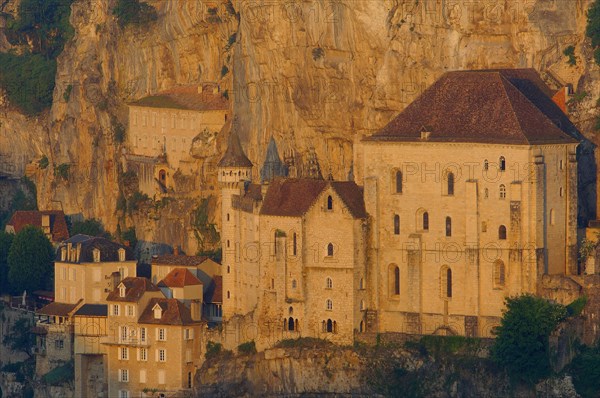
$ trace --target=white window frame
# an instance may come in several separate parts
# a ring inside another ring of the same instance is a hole
[[[119,381],[122,382],[129,382],[129,374],[128,369],[119,369]]]
[[[120,360],[129,360],[129,349],[126,347],[120,347],[119,350],[119,356]]]

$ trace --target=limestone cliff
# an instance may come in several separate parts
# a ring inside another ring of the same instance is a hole
[[[127,125],[126,102],[173,86],[215,80],[229,95],[232,111],[249,158],[259,167],[271,136],[276,138],[280,151],[300,166],[309,152],[315,151],[324,176],[331,172],[336,179],[345,179],[352,165],[354,138],[376,131],[446,70],[506,67],[532,67],[538,69],[552,87],[572,84],[579,95],[572,105],[572,117],[584,134],[595,139],[593,129],[600,75],[584,33],[590,0],[557,1],[553,0],[452,1],[416,0],[312,0],[303,2],[226,0],[212,1],[148,1],[158,11],[158,20],[143,26],[120,28],[112,12],[117,0],[75,0],[70,19],[76,33],[59,58],[52,110],[36,118],[27,119],[5,104],[0,105],[0,156],[9,157],[22,175],[27,164],[37,183],[40,208],[63,208],[66,213],[101,218],[109,231],[135,222],[141,240],[182,245],[192,251],[189,209],[170,209],[174,218],[181,214],[182,226],[165,228],[148,217],[129,217],[117,211],[119,197],[123,194],[122,153],[128,149],[116,139],[120,125]],[[595,215],[595,190],[590,188],[596,173],[592,171],[581,176],[584,217]],[[216,193],[216,182],[210,174],[202,192],[187,196],[188,201]],[[575,46],[576,66],[569,66],[562,50],[571,45]],[[45,154],[50,160],[50,167],[41,170],[34,165]],[[68,176],[54,173],[55,166],[68,165]],[[224,150],[226,130],[218,138],[219,152]],[[17,0],[9,0],[4,9],[14,11]],[[8,46],[0,33],[0,50],[5,52]],[[199,154],[199,158],[218,159],[218,154]],[[211,167],[199,167],[197,173],[203,174]]]

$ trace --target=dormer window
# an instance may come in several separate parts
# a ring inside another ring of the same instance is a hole
[[[162,307],[161,309],[160,305],[156,304],[153,308],[154,319],[161,319],[162,317]]]
[[[122,283],[119,287],[119,295],[122,299],[123,298],[126,296],[126,288]]]
[[[92,252],[93,252],[93,262],[100,262],[100,250],[96,248],[94,248]]]
[[[126,253],[124,248],[120,248],[118,251],[119,261],[121,262],[125,261],[125,255]]]

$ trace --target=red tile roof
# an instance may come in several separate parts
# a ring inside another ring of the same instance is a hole
[[[130,104],[134,106],[177,109],[202,111],[219,110],[229,110],[228,100],[219,92],[213,93],[214,84],[203,84],[203,91],[199,93],[198,85],[175,87],[143,98]]]
[[[74,310],[79,303],[73,304],[56,302],[52,302],[38,310],[36,313],[41,315],[60,316],[64,317],[68,315],[72,311]]]
[[[364,204],[363,191],[356,183],[348,181],[341,181],[333,182],[328,181],[311,179],[277,179],[270,183],[262,205],[261,212],[262,215],[269,215],[295,217],[299,217],[305,214],[327,186],[331,186],[340,197],[355,218],[366,218],[366,212]]]
[[[205,256],[191,256],[183,255],[168,254],[164,255],[160,255],[152,258],[152,265],[166,265],[173,266],[171,265],[182,266],[197,266],[201,264],[209,258]]]
[[[146,291],[152,291],[150,292],[161,291],[158,287],[152,283],[149,279],[141,277],[127,277],[121,281],[113,291],[108,294],[106,301],[125,302],[138,302]],[[125,287],[125,297],[120,297],[120,292],[119,287],[122,283]]]
[[[31,225],[42,228],[42,216],[47,214],[50,218],[50,230],[53,242],[60,242],[69,238],[68,230],[64,213],[63,211],[49,210],[51,211],[16,211],[7,224],[13,227],[16,233],[20,232],[26,225]]]
[[[145,324],[179,325],[188,325],[200,322],[192,320],[190,309],[177,299],[157,298],[152,298],[149,303],[142,313],[139,318],[138,323]],[[162,315],[160,319],[155,319],[153,309],[158,304],[162,310]]]
[[[159,287],[182,287],[196,285],[202,285],[202,282],[195,276],[186,268],[175,268],[164,277],[158,284]]]
[[[551,99],[552,92],[546,87],[533,69],[524,70],[489,70],[448,72],[439,79],[386,126],[365,141],[413,141],[494,143],[527,145],[557,143],[575,143],[577,134],[568,124],[572,125],[562,111]],[[430,135],[425,140],[421,138],[421,131],[427,131]]]

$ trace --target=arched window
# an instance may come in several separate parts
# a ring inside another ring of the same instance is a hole
[[[230,242],[228,239],[226,242],[227,248],[231,247],[230,246]]]
[[[399,235],[400,233],[400,216],[398,215],[394,215],[394,233],[395,235]]]
[[[402,180],[403,176],[401,171],[396,171],[395,176],[395,192],[398,193],[402,193],[402,188],[403,188],[402,184],[403,182]]]
[[[230,215],[231,214],[227,213],[226,220],[229,221],[230,221]]]
[[[555,225],[555,211],[556,210],[552,209],[550,211],[550,225]]]
[[[399,295],[400,293],[400,270],[398,266],[396,266],[394,270],[394,293],[395,295]]]
[[[505,199],[506,197],[506,188],[504,184],[501,184],[499,188],[499,198],[501,199]]]
[[[296,289],[297,287],[297,282],[294,278],[294,280],[292,280],[292,289]]]
[[[489,195],[489,191],[488,188],[485,188],[484,191],[484,199],[488,199]]]
[[[440,270],[440,294],[443,299],[448,299],[452,297],[452,272],[450,268],[446,266],[442,266]]]
[[[451,217],[446,217],[445,223],[446,229],[446,237],[451,237],[452,235],[452,222]]]
[[[494,287],[497,288],[503,288],[505,285],[505,265],[503,261],[499,259],[494,262],[493,267],[493,279]]]
[[[326,308],[329,312],[330,311],[333,309],[332,301],[331,299],[327,299],[326,302]]]
[[[227,291],[227,299],[230,299],[230,291]]]
[[[364,321],[361,321],[360,324],[359,328],[359,332],[363,333],[364,331],[365,333]]]
[[[422,228],[424,231],[428,231],[429,229],[429,217],[428,212],[424,212],[422,218]]]
[[[327,254],[330,258],[331,257],[334,255],[334,251],[333,244],[331,243],[329,243],[327,247]]]
[[[362,289],[360,290],[364,289],[364,281],[362,277],[361,276],[359,283],[359,289]]]
[[[560,187],[559,192],[560,197],[563,197],[564,191],[562,187]]]
[[[326,288],[328,289],[332,289],[332,278],[328,277],[326,279]]]
[[[507,231],[505,226],[501,224],[498,230],[498,239],[501,240],[506,240],[507,238]]]
[[[284,318],[283,323],[283,327],[284,331],[287,331],[288,329],[288,320]]]
[[[454,186],[455,178],[453,173],[448,173],[447,178],[447,195],[451,195],[450,196],[454,195]]]
[[[331,333],[333,333],[333,323],[331,319],[328,319],[326,323],[326,332]]]
[[[360,309],[361,311],[365,309],[365,304],[364,300],[361,300],[360,303]]]
[[[487,159],[485,159],[483,164],[483,168],[486,172],[489,168],[489,163]]]
[[[293,256],[296,256],[297,254],[297,235],[294,231],[293,236],[293,246],[292,248]]]
[[[332,210],[333,208],[333,200],[331,195],[330,194],[327,198],[327,208],[328,210]]]
[[[293,318],[291,317],[289,317],[288,322],[288,330],[290,331],[294,331],[295,329],[295,323]]]
[[[506,161],[504,156],[500,156],[499,161],[499,167],[500,171],[505,171],[506,167]]]
[[[229,275],[230,271],[230,266],[227,266],[227,272]]]
[[[293,308],[291,305],[288,310],[289,314],[289,315],[293,315]]]

